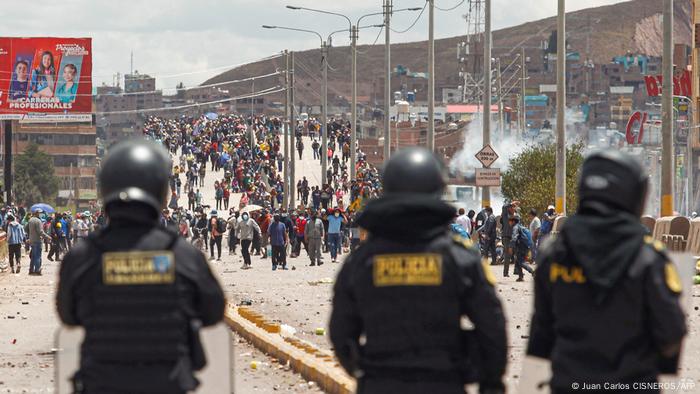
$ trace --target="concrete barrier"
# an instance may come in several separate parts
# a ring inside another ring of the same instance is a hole
[[[670,216],[668,217],[663,217],[657,220],[654,229],[653,236],[654,240],[660,241],[671,251],[681,252],[685,250],[688,243],[689,245],[690,221],[688,218],[679,216]]]
[[[346,374],[331,352],[317,348],[311,344],[296,338],[285,338],[280,335],[280,326],[258,313],[247,307],[236,307],[228,304],[224,318],[226,323],[237,333],[250,342],[261,351],[283,363],[288,362],[291,368],[308,380],[316,382],[321,389],[330,394],[349,394],[355,392],[355,380]]]
[[[653,234],[655,228],[656,222],[656,218],[646,215],[641,218],[641,222],[648,230],[650,234]]]
[[[696,256],[700,256],[700,218],[697,218],[690,221],[690,228],[688,236],[687,248],[686,251]]]

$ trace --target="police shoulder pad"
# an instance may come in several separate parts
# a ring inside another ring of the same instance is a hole
[[[474,247],[474,243],[469,239],[455,234],[456,235],[452,235],[452,241],[457,244],[462,246],[466,249],[471,249]]]
[[[644,237],[644,243],[648,245],[653,248],[656,252],[660,253],[665,254],[666,248],[664,244],[660,241],[655,239],[651,236],[648,235]]]
[[[481,261],[482,269],[483,269],[485,278],[488,284],[492,285],[490,286],[495,286],[497,282],[496,278],[491,269],[490,266],[489,262],[487,258],[483,258]]]
[[[682,286],[681,282],[680,277],[673,262],[667,261],[664,267],[664,271],[665,281],[667,286],[673,293],[680,294],[682,291]]]

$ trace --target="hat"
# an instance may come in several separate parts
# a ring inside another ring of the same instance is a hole
[[[211,216],[217,216],[218,214],[217,210],[212,210],[210,213]]]
[[[547,208],[547,210],[553,210],[556,208],[552,205],[549,205]]]

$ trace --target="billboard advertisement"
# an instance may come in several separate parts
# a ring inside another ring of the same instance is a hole
[[[91,38],[14,38],[0,37],[0,119],[14,119],[28,121],[91,121],[92,101],[92,61]]]

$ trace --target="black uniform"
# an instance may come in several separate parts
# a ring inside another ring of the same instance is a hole
[[[501,305],[493,286],[493,275],[481,265],[479,251],[460,238],[455,240],[448,233],[448,226],[454,216],[454,209],[433,195],[423,194],[387,193],[382,198],[370,202],[358,219],[358,224],[369,231],[371,237],[347,257],[336,281],[330,325],[330,337],[340,364],[353,376],[358,378],[358,393],[464,393],[464,383],[478,381],[483,391],[499,392],[503,389],[502,378],[506,363],[506,342],[505,323]],[[464,314],[475,324],[475,331],[462,331],[459,321]],[[389,185],[385,180],[385,192]]]
[[[84,326],[86,334],[81,353],[81,367],[77,377],[87,393],[162,393],[185,392],[193,383],[191,345],[197,334],[190,329],[190,323],[198,319],[204,326],[215,324],[223,318],[224,298],[221,288],[209,269],[205,257],[182,238],[161,228],[156,221],[146,223],[128,219],[123,220],[115,219],[105,230],[76,245],[65,257],[61,266],[57,302],[59,316],[64,324]],[[155,256],[167,256],[166,251],[172,252],[175,276],[170,283],[160,283],[125,285],[105,283],[105,264],[114,264],[102,257],[107,253],[119,251],[159,251]]]
[[[81,365],[73,380],[76,393],[185,393],[198,387],[192,371],[203,368],[206,362],[199,338],[199,327],[214,324],[223,319],[224,297],[221,287],[211,273],[204,256],[181,237],[159,225],[159,212],[167,192],[168,157],[162,148],[150,143],[136,140],[114,146],[103,163],[100,175],[100,187],[109,221],[107,227],[75,245],[62,262],[57,293],[57,309],[62,322],[67,325],[85,327],[85,337],[81,349]]]
[[[641,168],[630,163],[618,153],[593,156],[584,163],[580,188],[581,203],[577,214],[568,219],[558,236],[547,243],[541,251],[535,276],[535,305],[527,354],[551,360],[553,374],[551,384],[554,393],[570,392],[575,383],[582,389],[584,383],[604,391],[606,384],[620,384],[615,392],[640,392],[640,387],[634,384],[656,382],[659,373],[676,373],[681,342],[686,333],[685,316],[679,304],[680,282],[674,266],[659,244],[647,237],[639,219],[647,184]]]

